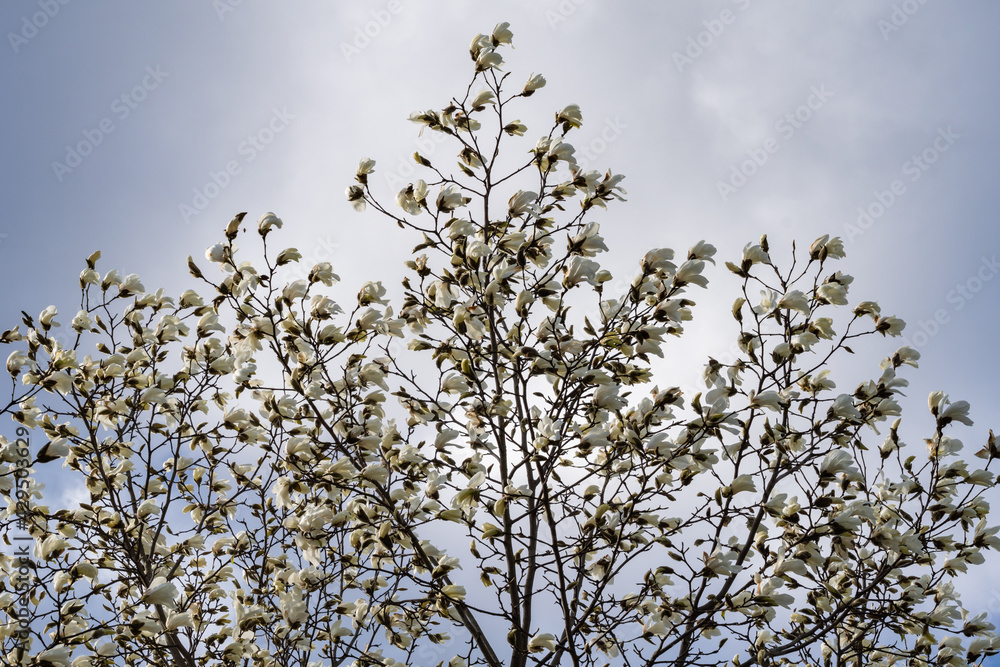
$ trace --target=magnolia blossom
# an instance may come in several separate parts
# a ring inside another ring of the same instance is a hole
[[[743,492],[754,492],[757,490],[754,482],[751,476],[747,474],[742,474],[733,480],[730,485],[727,486],[723,494],[725,496],[737,494]]]
[[[600,232],[605,210],[623,202],[622,174],[579,167],[563,135],[583,121],[579,106],[564,107],[524,160],[507,151],[525,131],[519,108],[546,80],[534,74],[522,89],[494,71],[513,39],[508,23],[471,41],[469,77],[455,95],[410,117],[459,159],[449,167],[416,154],[414,180],[396,198],[405,213],[391,212],[371,178],[376,162],[362,158],[347,193],[354,208],[370,207],[413,236],[403,283],[395,288],[378,275],[352,279],[356,291],[329,288],[339,279],[328,262],[309,262],[271,237],[289,232],[273,212],[260,217],[255,234],[237,213],[206,253],[220,275],[207,277],[189,257],[186,268],[201,286],[173,299],[113,270],[98,274],[99,252],[86,258],[72,331],[56,336],[54,306],[0,333],[11,380],[0,413],[16,422],[0,439],[0,525],[34,539],[37,573],[0,596],[0,609],[41,600],[25,664],[80,667],[111,662],[278,665],[293,660],[315,667],[324,659],[396,667],[408,661],[462,667],[523,661],[526,652],[555,661],[716,664],[737,653],[737,663],[914,662],[960,667],[1000,651],[1000,640],[985,615],[965,609],[950,577],[977,567],[1000,543],[985,493],[997,485],[995,435],[945,435],[952,422],[971,424],[969,405],[935,391],[924,444],[901,419],[901,393],[920,354],[905,346],[854,380],[856,338],[899,334],[904,324],[871,301],[848,303],[851,277],[828,266],[845,255],[841,240],[824,236],[781,267],[772,266],[766,236],[725,262],[741,283],[730,297],[697,306],[691,298],[717,248],[701,240],[676,259],[670,248],[650,249],[617,281],[595,259],[610,246]],[[674,340],[695,317],[732,337],[706,363]],[[54,460],[63,464],[68,488],[46,493],[36,477]],[[704,389],[676,385],[675,362],[702,364]],[[1,568],[13,577],[17,562],[0,555]],[[700,309],[725,302],[721,319]],[[874,443],[868,430],[893,421]],[[249,253],[236,246],[240,234],[253,240]]]
[[[529,191],[519,191],[510,198],[508,205],[508,212],[510,216],[516,218],[521,217],[527,213],[533,213],[538,210],[535,203],[538,198],[537,193]]]
[[[791,290],[781,297],[776,307],[784,309],[795,310],[806,316],[810,315],[809,299],[801,290]]]
[[[421,178],[414,183],[409,185],[397,195],[396,202],[403,210],[412,215],[418,215],[426,204],[426,199],[428,192],[427,185]]]
[[[38,664],[44,667],[69,667],[72,650],[69,646],[61,645],[45,650],[38,654],[36,659]]]
[[[556,124],[563,124],[564,128],[579,128],[582,124],[582,113],[579,106],[575,104],[570,104],[556,114]]]
[[[494,45],[498,46],[502,44],[508,45],[512,45],[513,33],[509,30],[510,24],[507,22],[499,22],[494,28],[491,34],[491,41]]]
[[[600,267],[598,263],[594,261],[575,254],[567,263],[564,269],[565,273],[563,284],[567,287],[572,287],[584,281],[592,285],[598,285],[597,274]]]
[[[758,244],[747,244],[743,250],[743,262],[751,265],[759,263],[767,264],[771,263],[768,253]]]
[[[842,241],[838,236],[832,238],[828,235],[823,235],[812,244],[809,251],[809,255],[811,259],[815,259],[824,260],[828,258],[841,258],[845,257],[845,253]]]
[[[436,204],[439,211],[443,213],[448,213],[468,203],[471,199],[463,195],[456,185],[451,185],[442,188],[437,198]]]
[[[281,228],[283,224],[282,220],[276,216],[273,212],[268,212],[261,217],[258,223],[258,231],[262,236],[267,234],[272,228]]]
[[[929,395],[929,405],[931,412],[938,420],[939,424],[945,425],[953,421],[958,421],[970,427],[973,423],[968,414],[971,405],[966,401],[958,401],[951,403],[945,393],[936,390]]]
[[[729,576],[737,571],[734,563],[737,553],[728,550],[724,552],[720,549],[716,549],[713,553],[704,555],[705,566],[708,571],[717,576]]]
[[[532,74],[523,88],[522,95],[526,97],[532,95],[537,90],[545,86],[546,80],[542,74]]]
[[[489,89],[481,91],[472,97],[468,104],[471,109],[476,111],[480,111],[485,108],[485,106],[495,104],[495,93]]]
[[[152,581],[142,596],[142,600],[150,604],[163,606],[173,608],[176,606],[175,599],[178,594],[178,589],[172,582],[168,582],[164,577],[156,577]]]
[[[545,651],[555,651],[557,643],[554,635],[550,633],[540,633],[535,635],[529,640],[528,647],[529,652],[534,653]]]
[[[357,176],[360,177],[365,176],[373,172],[376,164],[375,160],[368,158],[362,158],[359,162],[356,172]]]
[[[58,326],[58,325],[54,323],[54,318],[57,314],[57,310],[55,306],[50,305],[41,312],[38,318],[43,327]]]

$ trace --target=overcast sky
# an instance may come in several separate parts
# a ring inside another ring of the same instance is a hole
[[[908,342],[924,355],[903,412],[930,429],[925,397],[933,388],[972,402],[976,426],[956,434],[976,448],[1000,422],[996,334],[1000,313],[1000,236],[997,201],[1000,4],[986,0],[847,0],[831,4],[736,0],[616,3],[582,0],[503,2],[254,2],[247,0],[154,2],[39,0],[0,4],[2,104],[0,255],[5,277],[0,307],[2,329],[13,325],[21,308],[33,314],[54,303],[67,323],[76,309],[76,283],[85,256],[102,249],[101,269],[141,274],[145,287],[178,293],[190,285],[184,257],[201,257],[236,211],[275,212],[286,221],[280,237],[314,261],[329,260],[351,289],[372,278],[394,282],[414,240],[373,213],[356,215],[343,196],[361,156],[378,160],[374,181],[388,202],[402,161],[420,147],[410,111],[442,106],[468,82],[471,36],[509,20],[516,48],[504,55],[515,81],[541,71],[550,83],[529,101],[540,118],[572,102],[583,109],[584,125],[570,140],[593,168],[625,173],[629,201],[598,218],[612,251],[606,263],[624,277],[647,248],[666,245],[681,251],[703,238],[719,246],[721,259],[736,259],[743,245],[766,233],[780,258],[795,239],[802,248],[824,233],[843,236],[849,256],[840,268],[855,276],[852,299],[872,299],[908,322]],[[723,268],[708,273],[724,293],[699,299],[697,340],[674,348],[707,353],[726,348],[730,337],[716,332],[735,294]],[[999,617],[1000,576],[972,592]],[[862,361],[870,369],[897,339]]]

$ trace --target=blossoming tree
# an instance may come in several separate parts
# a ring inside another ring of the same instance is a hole
[[[98,274],[95,253],[80,276],[81,302],[68,344],[54,337],[55,307],[2,333],[12,393],[0,405],[17,432],[0,440],[0,489],[8,504],[1,523],[7,544],[30,546],[0,559],[4,664],[64,665],[721,665],[967,665],[1000,650],[992,625],[962,606],[951,581],[1000,545],[982,494],[997,482],[989,467],[1000,452],[991,433],[971,470],[951,429],[955,422],[971,425],[967,403],[933,393],[927,449],[903,443],[896,395],[907,382],[896,373],[919,358],[905,347],[883,361],[876,375],[840,393],[829,370],[857,337],[898,335],[904,324],[870,301],[849,305],[850,276],[829,267],[845,255],[840,240],[823,236],[782,269],[772,261],[766,237],[726,264],[744,285],[732,308],[740,354],[729,363],[707,360],[704,392],[689,397],[656,375],[653,358],[673,355],[716,250],[703,241],[679,256],[667,248],[648,250],[623,295],[604,293],[613,277],[594,258],[607,249],[595,218],[623,195],[622,176],[579,170],[566,136],[583,123],[579,107],[566,106],[520,164],[506,156],[529,129],[511,114],[546,83],[538,74],[512,92],[500,52],[513,39],[506,23],[471,44],[474,73],[466,90],[443,108],[416,113],[410,119],[453,143],[459,162],[445,165],[414,155],[425,174],[385,205],[369,185],[376,162],[362,159],[347,197],[359,211],[369,207],[419,235],[397,314],[380,282],[367,282],[346,311],[329,296],[337,277],[327,262],[304,268],[301,281],[282,278],[302,257],[269,245],[283,221],[268,212],[248,234],[240,213],[206,255],[218,273],[187,264],[207,296],[146,291],[136,275]],[[57,508],[36,477],[57,464],[53,477],[84,487],[87,501]],[[260,252],[250,258],[234,242],[257,235]]]

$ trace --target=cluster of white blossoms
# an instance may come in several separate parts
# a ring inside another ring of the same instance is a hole
[[[896,374],[920,356],[905,346],[883,361],[876,376],[841,390],[830,368],[860,337],[898,337],[904,325],[869,300],[850,307],[851,276],[830,267],[845,256],[841,240],[823,236],[787,270],[775,265],[766,236],[725,265],[744,282],[732,309],[739,359],[705,364],[705,391],[691,396],[657,378],[652,359],[674,355],[717,250],[704,240],[681,254],[665,247],[645,251],[624,295],[605,294],[612,276],[597,259],[608,248],[595,215],[623,198],[622,175],[580,169],[568,136],[584,123],[580,107],[566,104],[535,140],[511,111],[546,85],[539,73],[511,94],[501,67],[512,33],[504,22],[471,42],[472,80],[461,97],[410,118],[454,146],[454,164],[413,156],[422,176],[382,202],[369,185],[377,162],[363,158],[346,196],[358,212],[371,208],[419,236],[396,310],[381,282],[365,282],[349,304],[332,298],[338,277],[328,262],[302,268],[296,248],[272,249],[284,222],[271,212],[257,221],[255,257],[238,248],[246,214],[236,215],[204,256],[218,271],[187,267],[206,287],[174,298],[146,290],[137,276],[97,272],[98,253],[88,258],[69,346],[52,335],[58,314],[53,306],[3,333],[12,398],[1,409],[32,436],[31,455],[0,435],[0,491],[8,504],[0,519],[4,533],[21,531],[34,541],[30,574],[19,580],[19,561],[0,555],[0,637],[5,663],[73,667],[115,665],[449,665],[598,665],[614,660],[637,664],[964,666],[1000,651],[993,625],[962,606],[951,581],[1000,545],[982,493],[997,483],[989,467],[1000,454],[992,432],[973,470],[952,428],[971,424],[969,405],[936,392],[929,397],[933,432],[920,449],[904,443],[898,396],[908,382]],[[59,463],[88,500],[77,507],[52,508],[35,476],[40,467]],[[531,156],[508,171],[498,156],[523,150]],[[27,599],[27,634],[10,613]]]

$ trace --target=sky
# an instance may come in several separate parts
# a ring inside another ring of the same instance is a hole
[[[738,259],[743,245],[767,234],[776,257],[787,258],[793,240],[802,250],[823,233],[842,237],[848,254],[839,269],[854,276],[852,300],[875,300],[908,323],[905,342],[922,352],[921,368],[913,372],[905,415],[930,428],[925,398],[935,388],[971,402],[975,425],[956,434],[977,450],[990,428],[1000,431],[997,330],[1000,319],[1000,232],[996,192],[1000,142],[996,113],[1000,99],[1000,4],[986,0],[845,0],[832,4],[748,0],[600,2],[596,0],[280,3],[225,0],[154,3],[35,0],[0,4],[0,79],[3,85],[0,132],[0,260],[5,277],[0,304],[0,329],[53,303],[68,321],[78,306],[77,278],[88,255],[101,249],[100,269],[139,274],[148,290],[161,286],[176,294],[193,285],[184,263],[221,239],[226,222],[241,210],[253,220],[272,210],[286,222],[280,239],[314,261],[329,261],[352,290],[369,279],[396,283],[415,240],[375,214],[353,213],[343,194],[361,157],[378,161],[373,181],[390,202],[415,149],[430,157],[439,149],[406,118],[413,110],[442,107],[469,82],[469,40],[503,20],[511,23],[515,49],[505,52],[506,69],[516,81],[539,71],[549,80],[524,113],[542,118],[572,102],[581,105],[585,124],[570,140],[589,167],[624,174],[629,200],[597,218],[611,250],[604,263],[626,279],[649,247],[685,249],[702,238],[718,246],[720,259]],[[677,374],[690,376],[693,361],[730,345],[729,312],[735,285],[721,265],[707,274],[718,289],[699,295],[690,340],[678,344]],[[1000,619],[1000,575],[965,583],[967,603]],[[903,343],[896,339],[874,346],[857,367],[877,374],[877,360]]]

